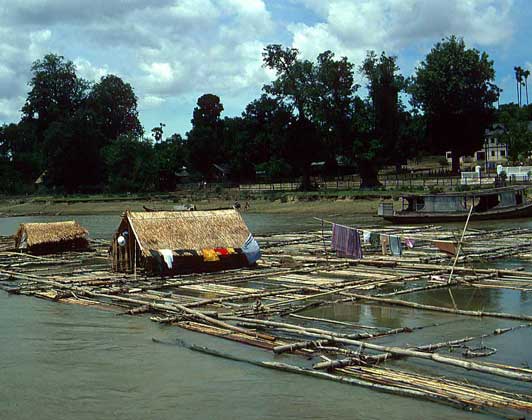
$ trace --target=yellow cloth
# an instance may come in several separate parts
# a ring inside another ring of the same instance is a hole
[[[227,248],[226,248],[229,254],[236,254],[236,250],[235,252],[234,248],[229,247]]]
[[[212,249],[202,249],[202,252],[203,258],[205,262],[220,261],[220,259],[215,250],[211,248]]]

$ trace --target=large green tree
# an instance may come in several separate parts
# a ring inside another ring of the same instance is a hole
[[[428,133],[434,143],[438,145],[441,152],[448,150],[452,151],[452,166],[454,174],[460,171],[460,155],[472,153],[481,147],[485,130],[492,122],[494,107],[500,91],[494,83],[495,74],[493,63],[485,52],[481,53],[475,49],[467,48],[463,40],[452,35],[436,44],[417,68],[410,90],[414,105],[420,107],[425,114],[428,126]]]
[[[224,162],[223,147],[223,125],[220,117],[223,110],[223,105],[220,101],[219,97],[213,94],[203,94],[197,101],[197,105],[194,109],[193,114],[191,131],[187,133],[187,148],[191,168],[206,178],[211,178],[213,174],[213,164]]]
[[[67,119],[81,107],[86,98],[89,86],[88,82],[77,76],[75,66],[72,61],[67,60],[62,56],[54,54],[47,54],[40,60],[36,60],[31,67],[32,78],[29,83],[30,89],[24,105],[22,109],[23,119],[28,120],[35,120],[37,124],[37,136],[40,141],[44,136],[44,131],[54,122]]]
[[[99,82],[93,85],[87,99],[87,106],[93,114],[96,126],[103,138],[105,145],[116,139],[121,135],[130,133],[134,136],[142,136],[143,130],[138,117],[137,102],[137,98],[131,85],[125,82],[119,77],[115,75],[107,75],[101,78]]]
[[[336,153],[341,151],[350,141],[350,104],[357,86],[353,81],[352,64],[345,58],[336,60],[330,50],[318,55],[316,63],[300,58],[298,49],[285,48],[275,43],[266,47],[263,53],[264,65],[275,71],[276,79],[263,88],[266,93],[279,100],[292,109],[296,120],[290,126],[286,149],[291,163],[296,167],[302,176],[302,189],[310,188],[310,166],[313,160],[328,158],[334,162]]]
[[[369,51],[360,69],[368,81],[368,90],[373,108],[375,138],[381,142],[383,151],[381,162],[394,164],[398,169],[408,156],[403,155],[405,151],[400,140],[401,124],[406,122],[401,117],[401,103],[398,95],[405,87],[405,78],[399,74],[399,69],[396,63],[397,57],[386,55],[383,51],[379,57],[374,51]]]

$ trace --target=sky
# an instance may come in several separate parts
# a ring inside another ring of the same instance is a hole
[[[0,0],[0,124],[18,121],[28,90],[32,62],[51,52],[61,55],[76,64],[78,75],[94,82],[107,74],[114,74],[131,84],[138,98],[140,120],[147,132],[160,123],[166,124],[165,136],[190,131],[192,112],[198,97],[205,93],[213,93],[220,97],[225,109],[223,116],[239,116],[248,103],[260,96],[262,86],[274,77],[273,73],[262,66],[261,53],[266,45],[275,43],[298,48],[303,58],[314,60],[321,51],[330,50],[338,56],[345,56],[358,67],[369,49],[396,55],[403,75],[410,76],[436,42],[451,34],[463,37],[467,45],[487,52],[494,63],[497,85],[503,89],[501,103],[516,101],[513,67],[517,64],[532,70],[532,0],[150,0]],[[364,84],[363,78],[357,74],[357,83]]]

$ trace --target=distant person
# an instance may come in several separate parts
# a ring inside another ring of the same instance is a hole
[[[244,206],[244,210],[247,211],[250,209],[250,204],[248,200],[247,199]]]

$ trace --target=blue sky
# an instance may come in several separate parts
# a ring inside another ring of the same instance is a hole
[[[515,101],[514,65],[532,68],[532,28],[532,2],[528,0],[156,0],[138,0],[0,0],[0,124],[17,121],[27,92],[31,63],[49,52],[58,53],[75,62],[81,76],[93,81],[108,73],[119,75],[133,86],[139,99],[139,115],[146,132],[161,122],[166,124],[165,135],[189,131],[192,111],[198,96],[206,92],[220,95],[227,116],[239,115],[249,102],[260,95],[261,87],[274,76],[261,66],[261,50],[270,42],[298,48],[304,58],[314,59],[319,52],[329,49],[339,56],[347,56],[357,67],[369,48],[397,55],[402,74],[410,75],[435,42],[450,34],[462,35],[468,45],[487,52],[495,62],[496,82],[503,90],[501,103]],[[364,85],[363,79],[357,75],[358,81]]]

